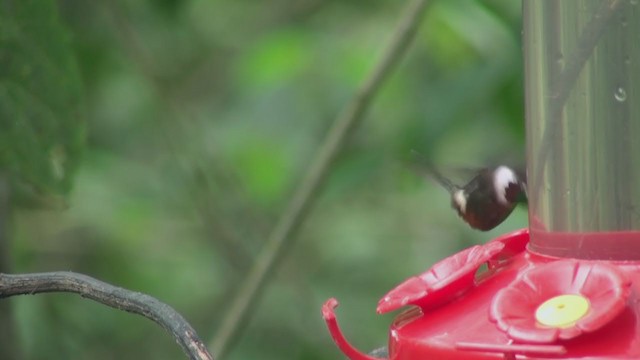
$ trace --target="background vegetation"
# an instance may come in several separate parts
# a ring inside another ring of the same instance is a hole
[[[403,2],[384,0],[149,0],[145,1],[5,0],[0,15],[0,112],[2,126],[0,164],[16,176],[11,238],[12,272],[72,270],[157,297],[182,312],[206,341],[212,338],[234,294],[291,193],[304,174],[329,125],[375,63],[398,18]],[[396,284],[451,253],[526,225],[526,211],[519,209],[507,222],[489,233],[474,232],[452,212],[446,192],[418,176],[406,162],[412,148],[446,166],[474,166],[522,158],[524,149],[520,6],[517,1],[438,1],[429,9],[414,46],[386,84],[339,159],[317,203],[252,314],[250,322],[227,359],[341,359],[320,318],[320,306],[329,296],[340,299],[339,317],[348,336],[362,350],[384,345],[393,315],[377,316],[374,309],[379,298]],[[55,294],[11,299],[19,331],[19,342],[25,359],[177,359],[183,356],[174,342],[150,321],[95,304],[76,296]],[[57,126],[35,125],[36,130],[20,126],[36,118]],[[41,172],[42,153],[49,162]],[[23,97],[22,84],[32,93]]]

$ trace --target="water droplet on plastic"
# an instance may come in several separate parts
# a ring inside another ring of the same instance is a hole
[[[564,57],[562,52],[559,52],[555,54],[555,60],[556,62],[561,68],[564,67],[564,61],[565,63]]]
[[[624,102],[626,100],[627,96],[626,91],[621,87],[619,87],[614,94],[615,99],[620,102]]]

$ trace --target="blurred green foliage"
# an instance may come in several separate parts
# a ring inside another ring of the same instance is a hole
[[[52,1],[7,1],[0,8],[0,128],[0,171],[9,176],[15,190],[14,198],[18,205],[38,203],[38,198],[66,193],[70,189],[72,176],[78,164],[83,143],[84,128],[79,111],[81,99],[80,78],[68,34],[60,23]]]
[[[76,147],[77,104],[68,104],[80,90],[88,140],[66,211],[24,210],[15,216],[14,258],[17,272],[72,270],[157,297],[182,312],[206,341],[212,337],[234,293],[296,185],[300,181],[329,125],[373,66],[396,23],[402,4],[396,1],[246,0],[206,0],[102,1],[57,0],[57,12],[44,6],[8,22],[2,14],[2,54],[17,52],[5,47],[8,38],[16,49],[30,44],[12,38],[7,24],[21,25],[37,15],[38,23],[55,22],[57,30],[44,34],[32,33],[60,56],[58,70],[48,68],[39,57],[25,57],[18,66],[0,68],[0,73],[23,85],[23,66],[30,66],[32,79],[42,82],[40,97],[56,102],[58,131]],[[416,175],[406,161],[412,148],[446,166],[475,166],[523,157],[524,149],[520,7],[518,2],[453,0],[436,2],[429,10],[413,48],[382,90],[333,170],[320,199],[269,286],[229,359],[341,359],[320,318],[320,306],[329,296],[340,299],[339,317],[348,336],[362,350],[386,344],[386,332],[393,315],[377,316],[374,309],[379,298],[399,282],[460,249],[526,225],[526,210],[517,210],[506,223],[486,234],[473,231],[455,215],[443,190]],[[146,319],[109,309],[72,295],[22,297],[16,302],[22,342],[28,359],[178,359],[184,356],[170,337]],[[26,120],[40,115],[26,103],[14,112]],[[28,149],[35,154],[58,137],[44,137]],[[33,171],[28,181],[49,184],[51,176]],[[15,148],[2,132],[2,149]],[[74,79],[73,62],[78,63],[81,82]],[[37,160],[19,163],[45,169]],[[3,125],[10,118],[0,109]]]

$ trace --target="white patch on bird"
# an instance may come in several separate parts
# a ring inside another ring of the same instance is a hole
[[[461,213],[465,213],[466,211],[467,200],[467,196],[464,190],[460,189],[460,190],[455,191],[453,195],[453,200],[456,205]]]
[[[506,166],[500,166],[494,171],[493,178],[493,183],[497,199],[500,203],[504,204],[508,204],[508,200],[506,198],[506,190],[510,184],[518,184],[517,176],[513,170]]]

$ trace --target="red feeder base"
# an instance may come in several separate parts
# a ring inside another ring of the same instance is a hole
[[[640,261],[626,261],[582,260],[541,256],[525,249],[530,236],[525,229],[501,237],[481,246],[472,247],[439,262],[425,273],[408,279],[382,298],[378,306],[378,313],[392,311],[409,304],[414,306],[399,315],[390,327],[389,360],[458,359],[462,360],[483,359],[640,359],[640,297]],[[338,327],[333,310],[337,303],[333,298],[323,306],[323,315],[337,344],[351,360],[370,360],[375,358],[359,352],[349,345]]]

